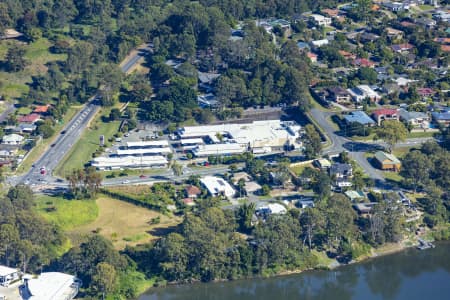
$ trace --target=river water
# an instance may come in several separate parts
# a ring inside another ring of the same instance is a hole
[[[398,253],[376,258],[360,263],[341,267],[331,271],[310,271],[295,275],[283,276],[264,279],[252,279],[218,283],[201,283],[190,285],[173,286],[151,289],[137,300],[223,300],[228,299],[251,300],[280,300],[284,299],[313,300],[376,299],[421,300],[450,299],[450,242],[436,244],[436,248],[422,251],[411,249]]]

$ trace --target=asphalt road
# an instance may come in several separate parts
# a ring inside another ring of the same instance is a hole
[[[22,183],[28,184],[39,189],[47,185],[60,186],[67,185],[62,179],[54,177],[52,173],[55,168],[59,165],[66,155],[77,142],[88,125],[100,108],[96,103],[99,96],[99,93],[91,98],[63,129],[59,135],[51,145],[33,165],[33,167],[24,175],[17,177],[10,177],[7,181],[12,185],[16,185]],[[142,47],[121,66],[121,70],[125,73],[129,71],[151,48],[151,44],[147,44]],[[40,170],[43,166],[46,170],[46,174],[42,175]]]

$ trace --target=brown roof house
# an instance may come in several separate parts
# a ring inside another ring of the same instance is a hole
[[[379,151],[375,153],[374,159],[374,163],[379,169],[384,170],[394,171],[396,172],[400,171],[401,166],[401,162],[392,154],[387,153],[380,151]]]
[[[187,198],[194,199],[198,197],[201,193],[201,190],[196,186],[191,185],[187,187],[186,186],[185,191]]]

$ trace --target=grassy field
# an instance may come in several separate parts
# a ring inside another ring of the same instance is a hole
[[[388,180],[398,183],[400,183],[403,179],[403,178],[398,172],[394,172],[387,171],[383,172],[383,176]]]
[[[433,137],[435,133],[436,132],[412,132],[408,134],[408,138],[420,138]]]
[[[44,195],[38,195],[35,202],[38,212],[47,220],[52,223],[58,224],[63,230],[68,231],[72,230],[78,226],[79,226],[93,222],[97,217],[99,211],[96,202],[93,200],[68,200],[61,197],[56,197]]]
[[[96,202],[99,209],[98,217],[92,222],[78,227],[71,231],[74,234],[81,235],[91,233],[95,231],[109,239],[111,239],[114,245],[118,249],[122,249],[127,245],[134,245],[146,243],[157,238],[171,230],[181,222],[181,218],[164,215],[154,211],[125,202],[104,196],[100,196]],[[151,220],[160,217],[160,224],[151,224]]]
[[[296,175],[300,175],[306,167],[314,168],[315,167],[311,164],[313,163],[309,163],[307,164],[302,165],[291,167],[290,166],[290,170],[296,174]]]
[[[0,88],[0,94],[4,95],[7,99],[10,99],[19,97],[23,94],[28,92],[29,88],[27,84],[31,82],[32,75],[41,75],[47,71],[45,64],[52,61],[62,61],[66,60],[67,56],[66,54],[53,54],[48,51],[52,44],[47,38],[42,38],[37,41],[24,46],[26,50],[25,57],[28,60],[29,64],[23,71],[14,73],[4,72],[0,72],[0,80],[3,84]],[[0,60],[3,60],[7,52],[8,47],[18,46],[19,42],[12,40],[5,40],[0,42]]]
[[[99,139],[100,135],[104,135],[106,140],[114,135],[117,131],[120,123],[118,121],[106,123],[102,122],[101,118],[101,114],[100,112],[90,125],[83,133],[78,142],[76,143],[60,165],[55,169],[56,175],[65,176],[66,172],[69,172],[74,169],[81,168],[92,158],[92,154],[99,148]]]
[[[47,139],[42,140],[39,144],[34,147],[24,161],[20,165],[18,168],[17,173],[20,174],[29,170],[34,162],[37,160],[53,141],[65,125],[66,123],[70,121],[73,117],[82,107],[70,107],[63,118],[63,122],[54,126],[55,134],[51,137]]]

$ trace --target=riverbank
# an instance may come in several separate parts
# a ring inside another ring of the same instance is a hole
[[[438,242],[436,248],[425,251],[420,251],[410,247],[405,251],[384,255],[358,263],[351,264],[333,271],[317,270],[305,272],[288,276],[279,276],[267,278],[244,279],[218,283],[201,283],[189,285],[178,285],[151,289],[137,300],[201,300],[208,299],[223,300],[228,299],[251,300],[255,299],[264,300],[280,299],[343,300],[363,299],[368,300],[390,299],[395,300],[417,300],[426,298],[445,299],[450,299],[450,287],[446,284],[450,279],[450,242]]]
[[[347,263],[340,263],[337,259],[328,257],[325,252],[319,252],[313,249],[313,255],[316,256],[318,263],[315,267],[302,269],[286,270],[275,272],[271,270],[259,276],[253,276],[237,279],[237,281],[244,280],[256,280],[288,276],[291,275],[298,275],[308,271],[333,270],[347,266],[370,262],[373,259],[391,255],[398,253],[404,252],[409,249],[414,248],[418,246],[418,238],[423,238],[426,240],[432,241],[435,234],[441,234],[445,227],[441,227],[427,231],[426,235],[417,236],[416,234],[412,233],[405,238],[401,242],[395,243],[389,243],[377,248],[370,247],[370,249],[367,249],[367,254],[360,255],[359,257]],[[169,286],[188,286],[191,284],[185,284],[174,282],[170,282],[168,283],[164,281],[157,281],[153,288]],[[221,283],[232,282],[236,280],[221,279],[212,281],[211,283]],[[198,281],[192,281],[192,284],[200,282]],[[146,293],[153,290],[151,287]]]

